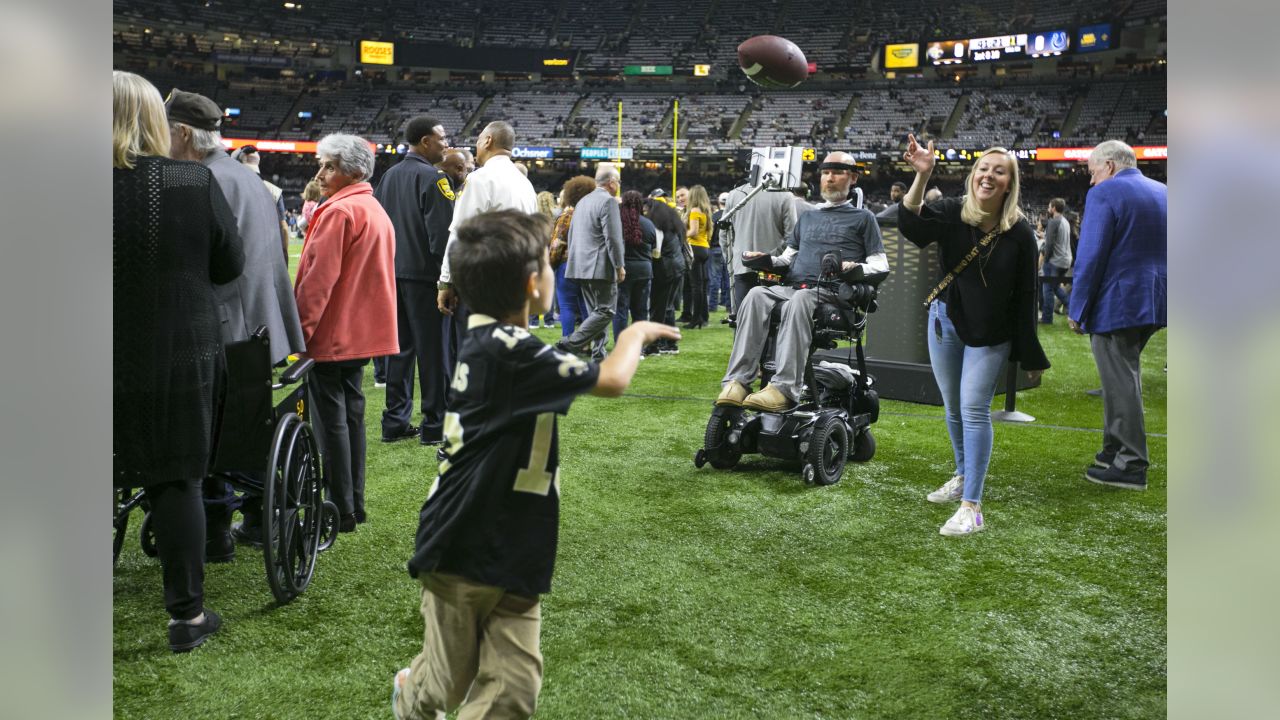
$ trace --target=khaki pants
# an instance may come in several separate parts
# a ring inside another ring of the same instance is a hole
[[[461,704],[458,720],[486,718],[529,718],[534,712],[542,678],[542,657],[539,650],[540,610],[539,599],[513,595],[500,588],[476,583],[455,575],[432,573],[422,576],[421,612],[425,623],[423,651],[412,661],[409,675],[402,688],[396,712],[403,718],[417,720],[440,718]]]

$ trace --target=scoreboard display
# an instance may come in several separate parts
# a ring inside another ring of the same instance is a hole
[[[935,66],[992,62],[1063,55],[1071,46],[1071,34],[1064,30],[1051,30],[1037,33],[1017,33],[997,36],[933,41],[926,43],[925,55],[930,63]]]

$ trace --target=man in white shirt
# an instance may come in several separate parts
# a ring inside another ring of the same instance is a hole
[[[449,231],[449,237],[438,283],[438,309],[449,318],[450,329],[446,330],[446,356],[445,367],[451,383],[456,352],[467,324],[467,311],[459,302],[451,282],[449,254],[457,238],[457,228],[470,219],[482,213],[511,208],[530,214],[537,211],[536,194],[530,181],[516,167],[511,157],[515,141],[513,126],[503,121],[494,121],[487,125],[477,139],[476,158],[480,167],[466,176],[465,187],[457,195]]]
[[[495,121],[488,124],[478,137],[476,155],[479,168],[467,176],[465,190],[458,195],[454,208],[454,213],[438,286],[438,307],[445,315],[453,315],[458,301],[451,282],[449,255],[457,236],[457,228],[470,219],[481,213],[505,209],[513,209],[528,213],[536,212],[536,194],[530,181],[516,167],[511,158],[514,141],[514,131],[510,124],[502,121]]]

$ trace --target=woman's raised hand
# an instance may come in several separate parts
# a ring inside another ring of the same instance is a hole
[[[928,174],[932,172],[936,162],[934,151],[934,144],[931,139],[928,143],[927,148],[919,145],[914,134],[908,134],[908,146],[903,156],[904,161],[912,166],[919,174]]]

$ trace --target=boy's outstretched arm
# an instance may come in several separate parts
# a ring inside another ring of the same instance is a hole
[[[591,392],[592,395],[604,397],[618,397],[625,391],[636,371],[642,349],[647,345],[659,339],[680,340],[680,333],[676,328],[664,324],[648,321],[641,321],[628,326],[619,336],[614,350],[605,360],[600,363],[597,383]]]

